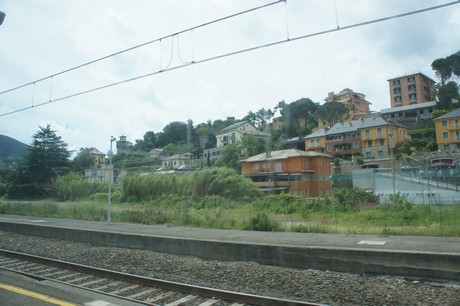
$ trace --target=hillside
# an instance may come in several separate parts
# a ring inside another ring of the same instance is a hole
[[[17,162],[23,158],[27,152],[27,145],[16,140],[10,137],[4,135],[0,135],[0,169],[3,170],[8,169],[12,169],[16,168]]]

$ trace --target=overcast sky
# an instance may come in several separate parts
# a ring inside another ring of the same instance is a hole
[[[436,80],[430,65],[434,59],[447,56],[460,50],[460,3],[433,11],[294,41],[163,72],[149,77],[0,117],[0,133],[28,144],[39,127],[49,124],[73,151],[83,147],[94,147],[106,153],[110,145],[110,136],[125,135],[132,143],[149,131],[159,132],[170,122],[191,120],[196,124],[231,116],[240,119],[250,111],[273,107],[281,100],[289,102],[305,97],[322,104],[328,92],[349,88],[365,94],[373,111],[391,107],[387,79],[415,72],[421,72]],[[195,0],[191,1],[179,0],[0,0],[0,10],[7,14],[0,28],[0,92],[25,84],[110,54],[270,2],[259,0]],[[179,66],[186,62],[203,60],[243,49],[358,23],[451,2],[443,0],[289,0],[275,5],[162,40],[91,65],[0,95],[0,115],[141,75]]]

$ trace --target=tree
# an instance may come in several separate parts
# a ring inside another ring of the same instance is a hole
[[[458,108],[460,99],[459,92],[460,87],[454,82],[450,81],[444,85],[436,84],[436,92],[438,107],[440,109],[449,110],[453,108]]]
[[[156,134],[152,131],[148,131],[144,134],[143,139],[137,139],[135,140],[135,144],[132,148],[133,151],[142,151],[147,152],[154,148],[156,144],[156,138],[157,140]]]
[[[459,83],[460,75],[460,52],[455,53],[445,58],[441,58],[434,60],[431,66],[440,81],[435,87],[438,105],[438,109],[450,109],[459,107],[460,95],[459,93],[460,89],[460,81]]]
[[[162,132],[158,133],[157,138],[157,143],[156,141],[158,147],[162,147],[170,143],[175,144],[185,144],[187,141],[187,123],[181,122],[175,121],[177,122],[172,122],[167,125],[163,128]]]
[[[91,168],[94,164],[95,161],[93,157],[91,157],[90,152],[95,149],[91,147],[92,148],[80,148],[80,149],[76,156],[71,163],[72,169],[75,172],[84,172],[84,168],[85,169]]]
[[[51,129],[50,125],[47,125],[46,128],[40,127],[38,131],[33,136],[33,142],[26,158],[26,163],[28,167],[28,173],[35,188],[36,195],[42,195],[45,187],[50,183],[53,178],[68,171],[70,164],[69,158],[71,153],[67,150],[67,145],[55,131]]]
[[[345,104],[335,101],[331,101],[319,106],[315,114],[318,119],[324,121],[330,128],[336,123],[341,122],[348,117],[349,113],[349,109]]]

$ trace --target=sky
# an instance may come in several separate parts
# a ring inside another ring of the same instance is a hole
[[[148,131],[159,132],[170,122],[192,120],[194,125],[229,117],[242,118],[250,111],[255,112],[262,108],[273,108],[282,100],[289,103],[305,97],[322,104],[329,92],[339,92],[346,88],[365,94],[372,112],[390,107],[388,79],[420,71],[437,81],[431,66],[433,60],[448,56],[460,50],[460,3],[433,11],[299,39],[292,39],[324,31],[339,29],[355,24],[451,2],[447,0],[289,0],[206,25],[206,23],[274,2],[258,0],[168,0],[0,0],[0,10],[7,14],[0,28],[0,92],[9,91],[0,95],[0,134],[31,145],[33,133],[49,124],[68,145],[68,149],[77,151],[81,148],[94,147],[103,152],[109,152],[111,136],[124,136],[133,143]],[[152,43],[62,74],[57,73],[147,42]],[[95,91],[90,90],[151,73],[153,75]],[[238,51],[288,39],[292,41],[240,53]],[[8,90],[31,83],[19,89]]]

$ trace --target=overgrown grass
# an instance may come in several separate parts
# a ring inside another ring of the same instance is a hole
[[[446,205],[428,206],[420,205],[398,206],[392,204],[376,205],[366,205],[344,208],[348,205],[341,205],[335,197],[324,197],[309,201],[290,195],[275,195],[256,198],[247,198],[243,200],[228,199],[218,196],[206,196],[198,198],[174,195],[163,195],[149,201],[134,203],[112,203],[112,222],[151,224],[162,224],[210,228],[267,231],[288,231],[308,233],[332,233],[355,234],[437,236],[460,237],[460,205]],[[0,202],[0,214],[24,215],[41,217],[68,218],[106,222],[107,218],[107,197],[104,201],[66,202]]]

